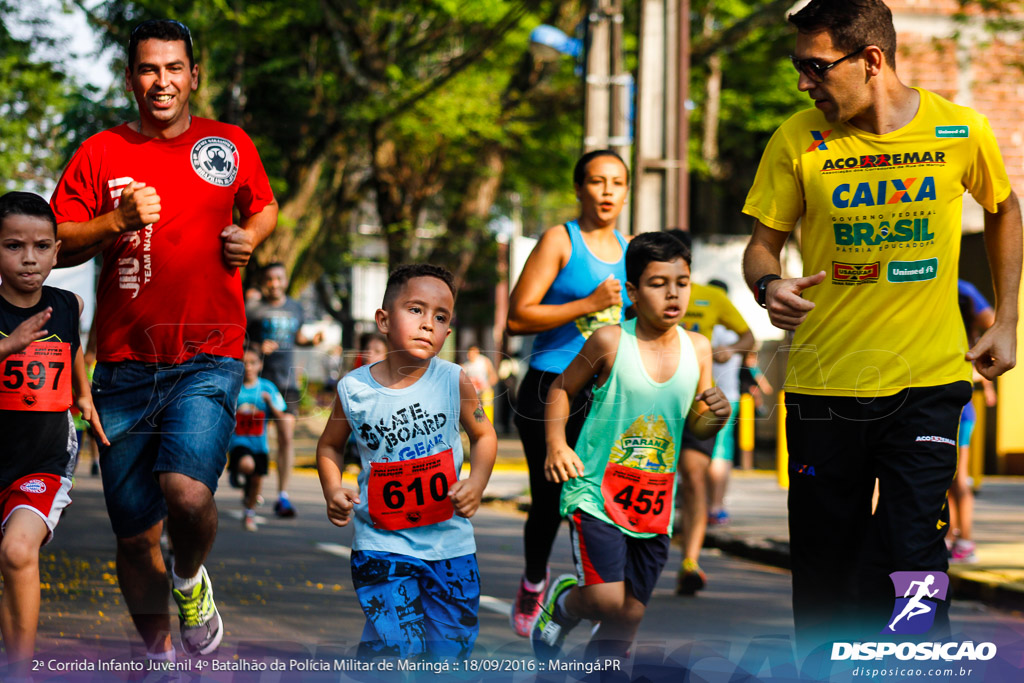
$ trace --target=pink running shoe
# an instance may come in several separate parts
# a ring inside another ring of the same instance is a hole
[[[547,572],[544,583],[537,591],[528,590],[524,584],[525,575],[521,580],[510,616],[510,622],[516,634],[522,637],[529,637],[534,623],[540,614],[541,605],[551,572]]]
[[[976,553],[976,547],[973,541],[958,539],[953,546],[951,560],[952,563],[961,564],[972,564],[977,563],[978,559]]]

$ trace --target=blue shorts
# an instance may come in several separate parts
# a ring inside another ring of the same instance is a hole
[[[158,364],[129,361],[97,364],[93,376],[93,398],[111,446],[100,445],[101,471],[107,508],[114,533],[121,538],[136,536],[166,518],[167,508],[156,474],[164,472],[181,473],[203,483],[213,492],[226,463],[227,446],[235,425],[235,409],[243,375],[243,364],[236,359],[202,354],[180,364]]]
[[[958,447],[964,447],[969,446],[971,441],[976,422],[976,411],[972,402],[968,401],[963,408],[960,419],[958,434]]]
[[[395,657],[464,658],[470,655],[479,632],[478,612],[480,593],[479,571],[475,554],[442,560],[430,561],[405,555],[375,551],[353,551],[351,558],[351,571],[357,598],[367,618],[359,649],[359,656],[364,659],[379,656]]]
[[[579,509],[575,509],[570,518],[570,535],[573,557],[579,585],[586,586],[625,581],[634,597],[646,605],[649,601],[657,582],[668,559],[670,542],[669,536],[662,535],[646,538],[633,537],[625,533],[618,527]]]

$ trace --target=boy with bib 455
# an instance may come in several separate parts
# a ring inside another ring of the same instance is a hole
[[[467,657],[478,635],[479,575],[470,518],[477,510],[496,457],[497,439],[470,380],[459,366],[436,357],[450,331],[455,294],[452,274],[430,264],[397,267],[388,280],[381,309],[376,312],[377,326],[388,339],[389,354],[382,361],[352,371],[338,382],[338,399],[317,448],[317,461],[329,519],[339,527],[356,520],[351,569],[357,597],[367,617],[359,650],[360,657]],[[362,463],[358,493],[342,485],[345,444],[352,434]],[[464,459],[459,424],[469,436],[471,472],[465,479],[457,478]]]
[[[551,584],[532,634],[533,650],[539,659],[558,657],[566,635],[583,617],[601,623],[588,646],[587,656],[626,656],[668,556],[674,504],[676,456],[684,428],[705,439],[717,432],[730,414],[730,406],[723,393],[712,386],[710,342],[703,336],[677,326],[688,305],[690,290],[689,249],[666,233],[643,233],[631,242],[626,253],[627,292],[637,312],[636,319],[594,331],[579,355],[554,382],[548,395],[546,478],[564,483],[559,512],[569,519],[576,576],[564,575]],[[574,451],[566,444],[565,427],[572,397],[596,376],[593,403]]]

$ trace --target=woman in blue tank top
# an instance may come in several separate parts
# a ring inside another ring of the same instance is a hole
[[[545,458],[544,404],[551,382],[569,365],[593,330],[605,325],[619,323],[626,308],[630,305],[624,289],[626,240],[614,227],[628,195],[629,173],[624,161],[612,150],[596,150],[581,156],[574,169],[573,181],[581,212],[578,219],[547,229],[533,250],[511,295],[507,328],[512,335],[536,334],[527,374],[518,392],[515,420],[529,468],[531,506],[524,529],[525,570],[510,618],[517,634],[526,637],[539,610],[547,577],[548,558],[562,520],[559,515],[560,484],[546,481],[543,469]],[[574,445],[584,421],[589,391],[578,394],[566,431],[570,445]]]

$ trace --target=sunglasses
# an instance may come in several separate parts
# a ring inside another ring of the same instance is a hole
[[[826,75],[829,71],[842,62],[856,56],[870,45],[863,45],[854,51],[830,63],[821,64],[816,60],[812,58],[804,59],[798,59],[794,56],[790,56],[791,61],[798,72],[819,83],[823,82]]]

